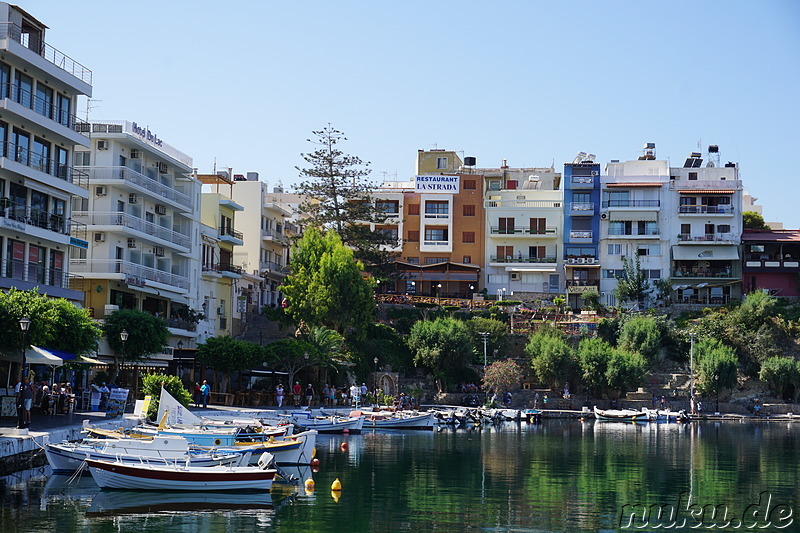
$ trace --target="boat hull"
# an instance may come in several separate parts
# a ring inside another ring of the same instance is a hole
[[[645,410],[641,411],[619,410],[601,410],[594,406],[594,413],[597,420],[608,421],[633,422],[646,422],[650,420],[651,416],[649,412]]]
[[[363,427],[366,429],[386,430],[390,429],[409,430],[433,430],[434,426],[434,419],[433,412],[416,415],[403,417],[374,418],[372,420],[369,415],[365,415]]]
[[[335,417],[315,417],[299,415],[293,417],[293,422],[299,427],[304,430],[314,430],[320,433],[360,433],[364,425],[364,418],[360,416],[356,417],[341,418]]]
[[[199,468],[157,467],[149,465],[138,465],[116,462],[87,460],[91,475],[102,489],[191,491],[195,492],[218,491],[269,491],[276,473],[273,469],[263,469],[256,467],[211,467]]]
[[[48,462],[55,473],[67,473],[74,472],[80,469],[87,458],[94,460],[139,463],[145,461],[155,464],[174,464],[178,463],[195,467],[208,467],[220,465],[237,465],[241,462],[243,453],[237,450],[226,453],[216,454],[190,454],[186,452],[182,454],[145,455],[122,452],[114,453],[103,452],[89,446],[78,446],[50,444],[45,447],[45,452]]]
[[[216,449],[221,452],[228,451],[239,451],[246,450],[252,452],[250,464],[257,464],[259,458],[263,452],[268,452],[274,456],[275,462],[279,465],[309,465],[313,457],[313,452],[316,442],[316,436],[318,432],[315,430],[309,430],[281,440],[276,440],[272,442],[267,441],[251,445]]]

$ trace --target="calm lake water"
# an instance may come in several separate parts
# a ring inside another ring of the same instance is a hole
[[[631,424],[549,420],[539,425],[507,423],[473,430],[449,429],[434,432],[374,433],[346,436],[320,436],[316,447],[322,468],[313,475],[317,489],[312,493],[276,484],[271,495],[242,494],[222,495],[100,491],[88,475],[71,482],[67,476],[48,476],[45,468],[0,479],[0,531],[184,532],[261,530],[313,532],[328,531],[624,531],[627,520],[620,521],[626,505],[652,505],[646,520],[640,511],[630,529],[653,530],[659,519],[652,509],[663,509],[661,529],[704,529],[728,524],[727,530],[747,530],[752,526],[768,526],[761,531],[787,526],[784,531],[800,531],[800,424],[760,423]],[[344,488],[338,498],[329,489],[337,477]],[[693,507],[686,509],[686,499],[691,491]],[[670,504],[680,508],[670,519]]]

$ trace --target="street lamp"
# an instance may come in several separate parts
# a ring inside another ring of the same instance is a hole
[[[484,354],[484,374],[485,374],[487,363],[487,345],[489,333],[487,332],[479,332],[479,334],[482,338],[483,342]]]
[[[690,403],[693,403],[694,397],[694,355],[693,357],[694,350],[694,346],[695,334],[690,332]]]
[[[378,386],[377,388],[378,376],[378,366],[379,358],[376,356],[373,360],[375,367],[374,385],[374,389],[376,396],[376,405],[377,403],[377,394]]]
[[[122,342],[122,358],[124,362],[125,356],[125,344],[128,339],[129,335],[128,331],[124,329],[120,332],[120,338]]]
[[[439,302],[440,298],[440,294],[442,286],[441,282],[440,284],[439,282],[437,285],[436,297],[437,295],[437,304],[441,302]]]
[[[177,344],[176,342],[176,347],[179,352],[182,352],[183,346],[184,344],[182,340],[178,340]],[[177,367],[178,373],[178,377],[180,380],[181,372],[181,364],[182,358],[180,358],[179,357]]]
[[[27,334],[30,327],[31,321],[28,317],[23,317],[19,319],[19,324],[20,328],[23,333],[23,346],[22,363],[23,377],[27,377],[28,374],[27,365],[26,353],[27,349]]]

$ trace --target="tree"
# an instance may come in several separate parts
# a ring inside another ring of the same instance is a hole
[[[145,312],[131,309],[124,309],[113,312],[105,317],[102,329],[108,343],[114,352],[115,363],[110,379],[114,380],[122,363],[141,360],[144,356],[160,352],[167,344],[170,334],[164,320],[160,318]],[[127,340],[123,342],[120,335],[124,329],[128,334]]]
[[[197,358],[202,364],[212,368],[223,375],[223,383],[227,381],[234,372],[245,370],[262,363],[265,357],[265,352],[261,346],[251,342],[233,339],[231,336],[210,337],[204,342],[198,345]]]
[[[510,358],[503,361],[496,361],[487,367],[483,380],[483,388],[487,391],[492,390],[496,395],[501,395],[505,392],[510,392],[518,389],[520,385],[523,375],[521,367]]]
[[[598,310],[600,307],[599,299],[600,301],[600,293],[594,288],[590,288],[590,289],[582,293],[581,296],[585,303],[587,307],[591,310]]]
[[[584,382],[589,388],[593,395],[598,397],[605,394],[611,397],[615,397],[637,387],[643,378],[646,367],[646,361],[640,354],[614,348],[603,340],[596,338],[588,338],[581,341],[578,348],[578,355]]]
[[[572,349],[566,342],[562,333],[554,328],[542,328],[531,336],[525,348],[526,353],[531,357],[531,365],[539,381],[552,388],[560,388],[572,376],[575,366],[574,354]]]
[[[423,366],[429,369],[433,376],[439,392],[445,390],[447,382],[454,379],[463,374],[473,349],[469,336],[469,332],[464,322],[449,318],[440,318],[433,321],[418,321],[413,326],[407,342],[414,355],[414,361],[417,366]]]
[[[766,383],[775,396],[781,397],[785,395],[790,386],[794,386],[795,397],[800,389],[800,363],[792,358],[784,357],[772,357],[762,362],[759,378]]]
[[[722,389],[735,387],[737,380],[738,359],[734,350],[715,339],[703,339],[695,345],[694,355],[697,363],[695,367],[699,377],[698,390],[704,395],[716,393],[717,397],[717,409],[718,405],[719,394]]]
[[[637,307],[643,305],[645,297],[652,291],[646,272],[640,268],[639,252],[635,252],[632,259],[622,256],[624,275],[616,278],[618,283],[614,293],[621,301],[630,301],[635,303]]]
[[[474,317],[466,322],[471,341],[475,347],[475,351],[481,362],[483,361],[483,338],[479,333],[488,333],[486,345],[487,360],[495,353],[504,349],[508,340],[507,332],[508,328],[504,322],[490,318]]]
[[[296,339],[283,339],[266,345],[270,359],[274,361],[274,367],[287,371],[287,383],[290,388],[295,379],[295,376],[302,370],[316,364],[316,358],[317,352],[313,345],[305,341]]]
[[[344,335],[350,327],[360,335],[372,321],[375,309],[374,290],[374,279],[363,275],[363,264],[354,259],[352,250],[344,246],[337,233],[331,231],[323,233],[311,227],[292,249],[291,274],[286,277],[281,289],[288,299],[290,305],[284,310],[297,324],[304,323],[310,327],[323,325]]]
[[[769,230],[770,228],[765,222],[761,214],[754,211],[744,211],[742,214],[743,225],[745,229],[758,230]]]
[[[397,240],[387,232],[370,230],[370,224],[385,224],[390,215],[381,203],[375,202],[372,196],[375,186],[367,180],[369,162],[365,163],[358,157],[345,154],[337,147],[341,142],[347,140],[343,133],[328,124],[324,129],[312,132],[315,138],[307,141],[318,146],[313,152],[300,154],[310,167],[306,168],[296,167],[300,174],[300,183],[295,190],[306,198],[299,208],[307,217],[301,222],[304,227],[314,227],[336,231],[343,243],[355,250],[358,259],[369,265],[388,265],[393,254],[386,251],[388,247],[397,246]]]
[[[185,389],[179,378],[175,376],[160,374],[148,374],[143,377],[142,391],[144,395],[150,395],[151,399],[147,414],[150,419],[154,419],[158,412],[162,386],[172,396],[185,407],[189,408],[189,403],[192,399],[191,393]]]
[[[22,352],[24,337],[19,325],[19,318],[28,317],[31,321],[26,340],[28,345],[50,348],[80,355],[89,353],[96,350],[101,331],[85,309],[79,309],[65,299],[53,299],[39,293],[35,290],[23,291],[12,288],[6,293],[0,291],[0,352],[9,353]]]
[[[637,315],[627,320],[622,327],[618,343],[619,347],[624,350],[631,352],[637,352],[643,355],[647,359],[652,361],[658,354],[662,344],[662,334],[661,327],[655,319],[647,316]]]

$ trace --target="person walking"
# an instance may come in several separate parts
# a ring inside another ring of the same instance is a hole
[[[305,393],[306,405],[310,408],[313,398],[314,394],[314,390],[311,384],[309,383],[305,389]]]
[[[202,385],[200,389],[201,389],[201,393],[203,404],[203,409],[207,408],[208,400],[211,392],[211,388],[207,382],[207,380],[204,380]]]
[[[32,385],[29,381],[28,377],[24,377],[20,390],[19,397],[21,401],[22,409],[22,427],[29,427],[31,422],[31,409],[33,400],[35,393]]]
[[[292,389],[293,397],[293,402],[295,407],[299,407],[300,405],[300,397],[302,392],[302,388],[299,384],[299,382],[296,382],[293,387]]]
[[[276,389],[276,399],[277,407],[280,408],[282,407],[284,396],[284,389],[282,385],[283,384],[279,384]]]
[[[329,405],[330,386],[326,383],[324,387],[322,392],[323,402],[324,406],[328,407]]]
[[[193,394],[195,407],[199,407],[201,403],[202,399],[202,394],[200,385],[196,381],[194,388],[194,392]]]

